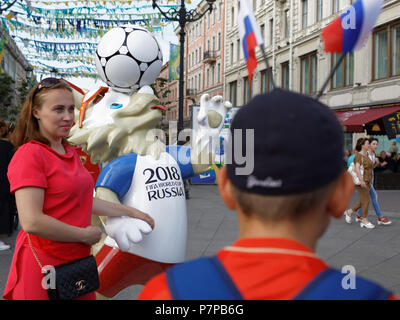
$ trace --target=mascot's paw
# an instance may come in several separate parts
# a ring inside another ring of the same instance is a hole
[[[106,226],[105,224],[105,229],[108,235],[116,241],[120,250],[124,251],[128,251],[130,247],[131,243],[137,243],[141,241],[143,237],[142,234],[149,234],[152,230],[149,224],[142,220],[134,218],[128,217],[108,217]]]
[[[203,94],[200,100],[200,110],[198,115],[196,119],[201,131],[201,129],[209,131],[214,132],[214,131],[219,133],[223,125],[224,120],[228,111],[233,105],[228,101],[224,101],[222,96],[215,96],[212,98],[207,94]]]
[[[216,148],[219,143],[219,135],[224,123],[225,118],[228,111],[233,105],[229,102],[224,100],[222,96],[216,96],[212,98],[207,94],[203,94],[200,100],[200,108],[199,113],[196,119],[193,120],[197,122],[198,128],[194,134],[194,143],[192,143],[191,161],[195,174],[209,170],[212,163],[213,163],[213,159]]]

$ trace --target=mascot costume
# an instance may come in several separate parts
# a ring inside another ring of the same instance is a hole
[[[183,262],[185,258],[187,229],[186,203],[183,180],[210,169],[214,156],[214,149],[227,112],[232,105],[219,96],[211,98],[207,95],[202,95],[199,116],[193,121],[198,121],[200,129],[194,134],[192,147],[172,145],[167,146],[157,136],[161,133],[156,129],[162,118],[162,107],[150,86],[159,75],[162,64],[162,54],[158,42],[150,32],[137,26],[124,26],[109,30],[99,42],[96,53],[96,65],[101,78],[108,86],[89,92],[75,90],[74,95],[79,107],[75,110],[76,122],[70,133],[69,141],[73,144],[82,146],[83,151],[90,155],[92,162],[105,164],[96,182],[95,196],[100,199],[133,207],[148,214],[154,219],[155,225],[153,230],[145,221],[127,217],[115,217],[93,221],[93,225],[103,225],[106,233],[100,242],[93,249],[98,266],[100,281],[99,293],[109,299],[130,285],[146,283],[150,278],[173,264]]]

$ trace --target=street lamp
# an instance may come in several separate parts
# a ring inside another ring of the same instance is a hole
[[[187,22],[193,22],[198,20],[202,18],[208,11],[211,13],[213,9],[213,4],[216,0],[206,0],[209,6],[203,13],[198,13],[195,9],[187,11],[186,9],[184,0],[181,0],[181,2],[179,10],[172,8],[167,12],[163,12],[161,8],[157,4],[156,0],[152,0],[152,5],[153,9],[157,8],[162,15],[167,19],[171,21],[179,22],[180,28],[180,33],[179,31],[180,39],[180,45],[179,86],[178,114],[178,140],[179,138],[179,134],[183,129],[183,117],[184,95],[184,53],[185,31],[185,26]],[[179,145],[179,139],[178,142]]]
[[[33,71],[34,70],[30,67],[32,66],[28,66],[26,69],[25,67],[26,75],[27,80],[31,79]]]
[[[17,0],[15,0],[10,3],[9,1],[1,1],[0,4],[0,14],[4,13],[3,12],[3,11],[7,11],[9,8],[15,4]]]
[[[58,72],[56,68],[54,66],[50,71],[51,75],[54,77],[56,77]]]
[[[28,85],[28,89],[30,90],[33,85],[32,85],[33,83],[32,82],[33,70],[29,64],[27,68],[25,68],[26,74],[26,78]]]

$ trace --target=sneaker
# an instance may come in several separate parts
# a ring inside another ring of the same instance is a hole
[[[383,217],[377,219],[377,220],[378,225],[382,225],[380,224],[386,225],[390,225],[392,222],[390,220],[383,216]]]
[[[362,216],[358,216],[358,214],[355,219],[356,222],[360,222],[362,220]]]
[[[364,223],[362,222],[361,221],[360,226],[362,229],[363,227],[371,229],[375,228],[375,224],[374,226],[371,222]]]
[[[4,243],[5,242],[0,241],[0,251],[8,250],[12,247],[11,246]]]
[[[353,212],[353,210],[351,209],[349,209],[345,211],[344,214],[346,223],[350,224],[352,223],[352,219],[351,215]]]

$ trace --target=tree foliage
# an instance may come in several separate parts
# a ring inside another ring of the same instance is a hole
[[[13,93],[13,87],[14,81],[8,74],[4,73],[0,73],[0,118],[3,119],[8,120],[9,111],[12,107]]]

